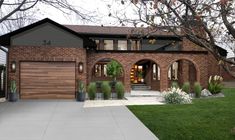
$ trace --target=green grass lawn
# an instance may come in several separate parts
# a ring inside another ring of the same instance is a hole
[[[193,99],[193,104],[185,105],[157,105],[135,106],[127,106],[160,140],[214,140],[235,140],[235,134],[232,134],[231,129],[235,127],[235,89],[224,89],[223,91],[226,97],[222,98],[198,99]]]

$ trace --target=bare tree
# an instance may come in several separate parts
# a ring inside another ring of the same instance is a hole
[[[37,20],[37,16],[36,13],[37,9],[31,9],[27,11],[18,12],[13,15],[12,16],[13,19],[16,19],[14,20],[7,20],[3,21],[0,25],[0,26],[2,29],[0,34],[7,33],[5,32],[10,32],[20,28],[28,25],[36,21]]]
[[[201,47],[205,48],[214,55],[217,60],[221,62],[226,69],[231,75],[235,76],[235,72],[230,71],[228,67],[230,64],[234,64],[235,62],[227,59],[221,56],[218,51],[217,46],[225,42],[232,49],[230,50],[235,50],[234,46],[235,44],[235,0],[122,0],[118,1],[123,5],[129,5],[131,2],[134,7],[138,19],[131,19],[127,17],[129,11],[124,11],[121,16],[116,14],[116,18],[120,19],[120,23],[131,22],[135,25],[138,23],[143,23],[147,25],[154,31],[162,30],[163,29],[173,33],[178,36],[184,37]]]
[[[89,11],[84,9],[81,7],[76,7],[71,4],[66,0],[0,0],[0,24],[1,24],[5,21],[14,21],[24,19],[26,15],[25,14],[29,14],[27,17],[30,15],[29,12],[25,12],[35,8],[36,5],[41,4],[49,5],[49,6],[53,7],[62,12],[65,14],[69,14],[73,13],[77,15],[80,19],[89,21],[90,20],[96,16],[94,16],[90,15],[93,13]],[[24,14],[20,14],[18,13],[24,13]],[[17,13],[19,14],[18,15],[16,15]]]

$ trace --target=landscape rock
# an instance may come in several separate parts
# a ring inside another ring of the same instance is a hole
[[[217,94],[212,95],[215,97],[225,97],[223,93],[219,93]]]
[[[204,88],[201,92],[201,96],[204,97],[212,96],[211,92],[209,90],[205,89]]]

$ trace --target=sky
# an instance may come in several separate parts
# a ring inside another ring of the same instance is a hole
[[[41,6],[42,5],[39,6],[40,10],[40,13],[39,18],[45,18],[47,17],[61,24],[81,24],[98,25],[115,26],[116,26],[120,25],[119,20],[118,22],[116,18],[113,18],[108,16],[111,10],[115,10],[114,11],[118,10],[119,12],[123,10],[128,10],[129,8],[130,13],[132,11],[130,6],[127,8],[122,6],[122,8],[121,9],[120,2],[122,0],[68,0],[69,2],[79,8],[83,8],[85,12],[88,11],[86,12],[90,11],[92,13],[89,15],[93,15],[99,19],[99,20],[94,19],[90,22],[85,22],[79,19],[74,15],[72,14],[69,16],[64,14],[56,9],[45,5]],[[110,5],[110,8],[107,6]],[[119,2],[114,2],[117,1]]]

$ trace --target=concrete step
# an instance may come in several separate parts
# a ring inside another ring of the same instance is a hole
[[[145,84],[134,84],[136,85],[132,85],[132,90],[151,90],[151,86],[149,86]]]
[[[143,91],[139,90],[140,91],[136,90],[132,90],[130,96],[131,97],[162,97],[162,94],[158,91],[154,91],[148,90],[150,91],[145,91],[141,90]]]

